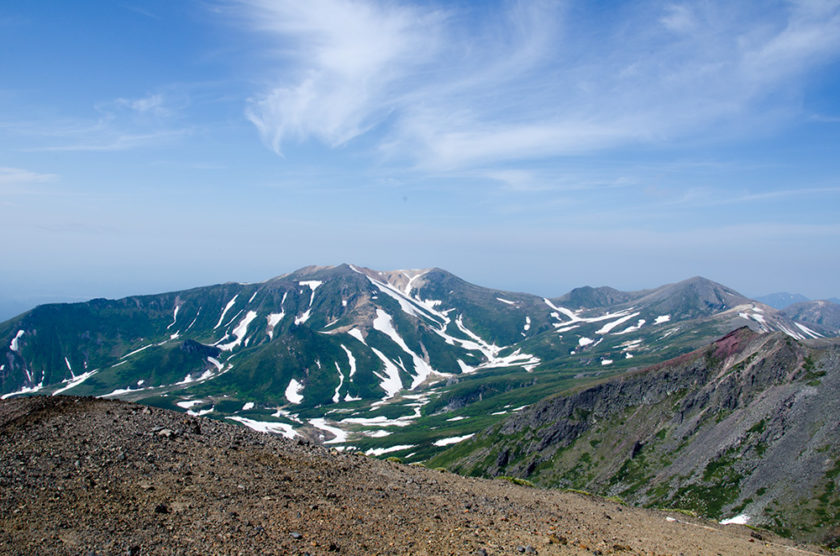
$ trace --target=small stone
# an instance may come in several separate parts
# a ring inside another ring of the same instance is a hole
[[[565,537],[561,535],[559,536],[553,533],[549,535],[548,540],[549,543],[552,544],[566,545],[568,541]]]
[[[160,514],[165,514],[169,513],[169,509],[165,504],[161,503],[156,506],[154,512]]]
[[[302,539],[303,537],[303,535],[301,533],[297,532],[291,532],[290,535],[293,539],[298,540]]]

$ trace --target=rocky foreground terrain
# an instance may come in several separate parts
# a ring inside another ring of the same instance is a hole
[[[224,423],[123,402],[61,396],[17,398],[0,403],[0,554],[64,553],[71,554],[246,554],[269,553],[298,554],[780,554],[820,553],[816,547],[796,546],[769,533],[735,525],[722,526],[676,513],[628,508],[603,499],[570,492],[539,490],[496,480],[465,478],[444,472],[368,458],[257,433]]]

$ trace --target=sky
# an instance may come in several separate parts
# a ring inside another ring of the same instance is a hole
[[[556,297],[581,285],[607,285],[625,290],[648,288],[701,275],[753,296],[784,290],[824,299],[840,292],[840,0],[659,2],[565,1],[480,2],[328,0],[39,1],[7,0],[0,7],[0,319],[40,303],[163,292],[228,281],[257,282],[311,264],[352,263],[378,269],[442,267],[478,285]]]

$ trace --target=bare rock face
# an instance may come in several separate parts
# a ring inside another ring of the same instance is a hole
[[[618,497],[639,505],[683,508],[718,520],[739,515],[751,524],[770,528],[785,536],[830,544],[835,543],[840,496],[837,482],[840,466],[840,339],[799,342],[781,334],[757,334],[743,327],[704,348],[641,371],[628,373],[589,387],[547,399],[432,461],[432,465],[446,465],[462,474],[495,476],[508,475],[527,479],[543,486],[577,488]]]
[[[721,526],[679,514],[632,509],[593,496],[523,487],[506,481],[463,478],[439,471],[378,460],[257,433],[220,422],[122,402],[62,397],[17,398],[0,402],[0,553],[106,554],[239,553],[328,554],[517,554],[699,553],[780,554],[791,550],[787,541],[738,526]]]

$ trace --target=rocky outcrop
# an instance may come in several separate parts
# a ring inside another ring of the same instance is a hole
[[[780,334],[759,335],[745,328],[734,331],[711,345],[668,362],[545,400],[458,448],[456,457],[444,453],[435,464],[445,463],[458,472],[475,475],[513,475],[547,486],[573,487],[621,497],[635,504],[682,507],[717,519],[739,514],[749,515],[750,523],[765,526],[794,537],[821,540],[830,535],[840,504],[837,482],[840,460],[840,341],[797,341]]]

